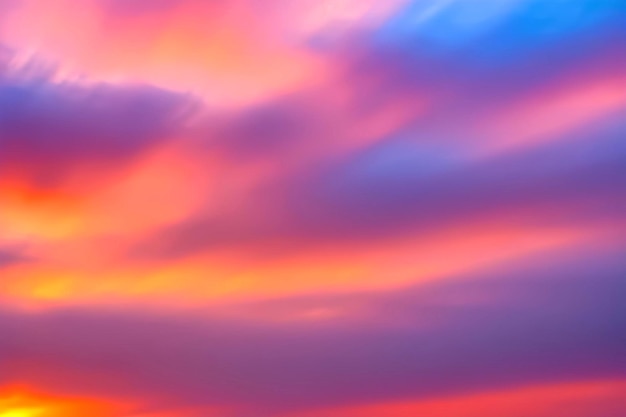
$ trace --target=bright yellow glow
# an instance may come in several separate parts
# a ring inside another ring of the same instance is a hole
[[[44,410],[41,408],[18,408],[4,411],[0,411],[0,417],[37,417],[42,415]]]
[[[132,406],[116,402],[112,402],[106,399],[74,397],[57,397],[29,387],[0,387],[0,417],[107,417],[132,415]]]

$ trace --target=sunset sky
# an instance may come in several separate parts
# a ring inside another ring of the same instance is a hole
[[[626,417],[626,0],[0,0],[0,417]]]

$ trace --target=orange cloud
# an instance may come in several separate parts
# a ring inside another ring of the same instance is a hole
[[[440,417],[580,417],[617,416],[626,411],[626,401],[623,395],[626,389],[626,381],[584,381],[577,383],[570,383],[525,387],[516,389],[421,401],[411,401],[333,409],[297,415],[301,417],[409,417],[417,416]]]
[[[352,291],[395,288],[412,283],[430,281],[477,270],[539,252],[573,245],[593,238],[595,232],[572,229],[538,230],[501,224],[481,224],[470,227],[441,231],[418,237],[386,240],[377,244],[356,243],[346,246],[328,244],[321,247],[292,252],[277,247],[274,255],[270,244],[249,248],[238,247],[217,249],[184,259],[143,264],[116,261],[107,257],[109,242],[105,240],[89,249],[79,242],[73,251],[63,246],[59,252],[75,255],[31,264],[17,265],[5,271],[2,297],[10,302],[28,306],[64,305],[134,301],[143,304],[166,304],[178,306],[193,306],[233,299],[259,298],[316,292]],[[266,252],[268,255],[253,256],[250,252]]]

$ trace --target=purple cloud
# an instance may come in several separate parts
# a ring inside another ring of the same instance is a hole
[[[331,161],[305,167],[282,177],[278,181],[250,194],[262,207],[269,208],[264,217],[251,221],[225,216],[211,217],[202,212],[140,240],[129,255],[134,258],[167,259],[225,247],[262,251],[267,242],[293,250],[329,242],[375,241],[380,238],[410,235],[507,216],[513,223],[560,226],[575,225],[623,225],[625,221],[626,195],[623,191],[626,180],[626,150],[622,142],[625,126],[620,117],[611,116],[602,123],[537,148],[475,161],[465,161],[409,139],[390,140]]]
[[[63,182],[66,176],[81,170],[96,170],[108,167],[117,170],[129,161],[170,137],[180,126],[193,107],[193,102],[189,97],[148,86],[133,85],[117,86],[104,84],[84,85],[66,82],[54,82],[51,77],[56,69],[33,62],[18,70],[5,70],[0,75],[0,175],[16,172],[35,184],[55,185]]]
[[[185,314],[86,310],[63,310],[30,314],[6,310],[0,316],[0,355],[4,381],[15,376],[62,391],[156,398],[178,404],[219,405],[264,415],[283,410],[378,401],[427,398],[434,395],[461,393],[524,385],[595,378],[626,378],[626,368],[620,358],[626,343],[623,337],[626,313],[619,298],[625,290],[623,278],[626,273],[623,248],[599,254],[597,250],[582,248],[572,251],[547,255],[466,277],[395,292],[324,295],[277,300],[192,315]],[[340,315],[326,321],[269,321],[245,318],[267,310],[267,306],[285,310],[287,318],[304,305],[336,309]],[[254,313],[246,317],[231,314],[239,308]]]

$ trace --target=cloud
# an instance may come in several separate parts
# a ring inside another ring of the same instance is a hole
[[[289,36],[284,33],[285,27],[299,19],[301,11],[294,5],[286,7],[280,3],[262,4],[256,1],[242,0],[228,2],[184,1],[123,2],[111,0],[81,2],[78,6],[66,0],[56,0],[45,4],[27,1],[7,22],[6,43],[22,51],[33,51],[49,60],[63,64],[63,69],[70,74],[78,73],[92,80],[116,82],[140,80],[166,88],[193,92],[201,95],[214,105],[238,105],[261,101],[272,96],[297,89],[299,84],[314,76],[318,63],[314,53],[291,45]],[[81,37],[74,36],[65,30],[66,24],[74,24]],[[249,68],[255,68],[254,75],[250,73]]]
[[[0,245],[0,270],[10,267],[14,265],[22,263],[30,260],[30,257],[26,255],[24,250],[21,246],[9,245]]]
[[[19,382],[64,398],[97,398],[117,404],[146,404],[146,411],[181,410],[238,417],[287,415],[381,404],[417,403],[453,396],[498,396],[496,392],[626,379],[621,360],[625,311],[617,296],[624,292],[626,211],[626,100],[625,9],[618,1],[494,0],[369,0],[235,1],[163,0],[0,1],[0,67],[0,242],[25,242],[28,246],[0,245],[0,385]]]
[[[48,68],[34,61],[20,68],[8,68],[0,77],[0,174],[4,176],[17,176],[21,180],[41,185],[60,185],[71,176],[81,175],[86,172],[117,171],[130,161],[172,137],[181,127],[194,102],[188,97],[149,86],[135,85],[109,85],[105,84],[87,85],[54,81],[54,68]]]
[[[293,201],[299,201],[305,221],[317,222],[308,229],[346,235],[360,231],[376,233],[412,232],[470,221],[477,218],[518,213],[520,222],[524,220],[524,212],[538,220],[550,220],[552,210],[557,208],[561,219],[591,211],[590,216],[599,219],[621,219],[619,208],[625,203],[618,190],[624,180],[623,161],[624,154],[620,139],[624,130],[623,122],[616,122],[609,128],[593,129],[582,137],[528,151],[505,155],[500,157],[457,165],[447,162],[445,154],[440,155],[439,168],[436,153],[434,157],[418,145],[401,147],[387,165],[378,163],[375,158],[381,156],[388,147],[387,143],[344,161],[305,184],[294,185]]]
[[[626,377],[626,369],[615,365],[625,343],[620,338],[624,315],[617,296],[623,291],[624,266],[622,249],[601,255],[595,250],[570,252],[533,259],[478,275],[397,292],[295,298],[251,305],[242,317],[236,306],[198,314],[107,311],[84,309],[26,313],[4,310],[0,323],[4,337],[0,345],[5,380],[13,375],[61,392],[169,399],[173,403],[218,406],[260,412],[411,399],[540,383]],[[333,319],[282,321],[281,317],[298,317],[295,311],[315,306],[337,312]],[[269,321],[257,313],[283,305],[286,310]]]
[[[224,248],[260,251],[270,242],[281,247],[294,249],[334,243],[375,242],[382,238],[398,238],[500,219],[513,225],[542,226],[624,226],[623,208],[626,203],[620,191],[625,180],[624,148],[621,143],[625,127],[618,114],[564,139],[532,149],[480,160],[463,160],[433,146],[405,138],[391,139],[362,150],[335,157],[332,161],[315,162],[286,174],[282,173],[257,189],[248,190],[248,202],[239,210],[208,214],[199,212],[177,224],[170,225],[138,242],[131,255],[164,260]],[[249,207],[259,215],[248,212],[245,207]],[[250,141],[259,138],[249,133]],[[264,151],[273,152],[271,147],[263,147]]]
[[[450,49],[423,42],[421,25],[408,35],[382,37],[390,27],[358,34],[328,59],[335,72],[319,86],[270,100],[247,109],[213,117],[207,129],[201,129],[198,152],[221,155],[207,160],[219,165],[227,195],[218,197],[226,208],[216,213],[203,207],[187,219],[148,236],[132,252],[150,257],[167,259],[225,247],[250,246],[254,252],[269,242],[295,247],[334,241],[365,241],[390,236],[407,235],[489,218],[507,218],[518,224],[551,224],[571,222],[623,222],[620,216],[623,148],[619,139],[624,133],[620,121],[626,108],[625,60],[619,52],[626,35],[620,22],[624,11],[609,2],[562,5],[569,23],[552,33],[546,28],[559,19],[559,10],[549,6],[545,23],[538,17],[541,1],[528,6],[511,2],[487,31]],[[580,9],[593,8],[593,18],[578,20]],[[543,29],[530,23],[541,20]],[[450,1],[450,8],[463,6]]]

